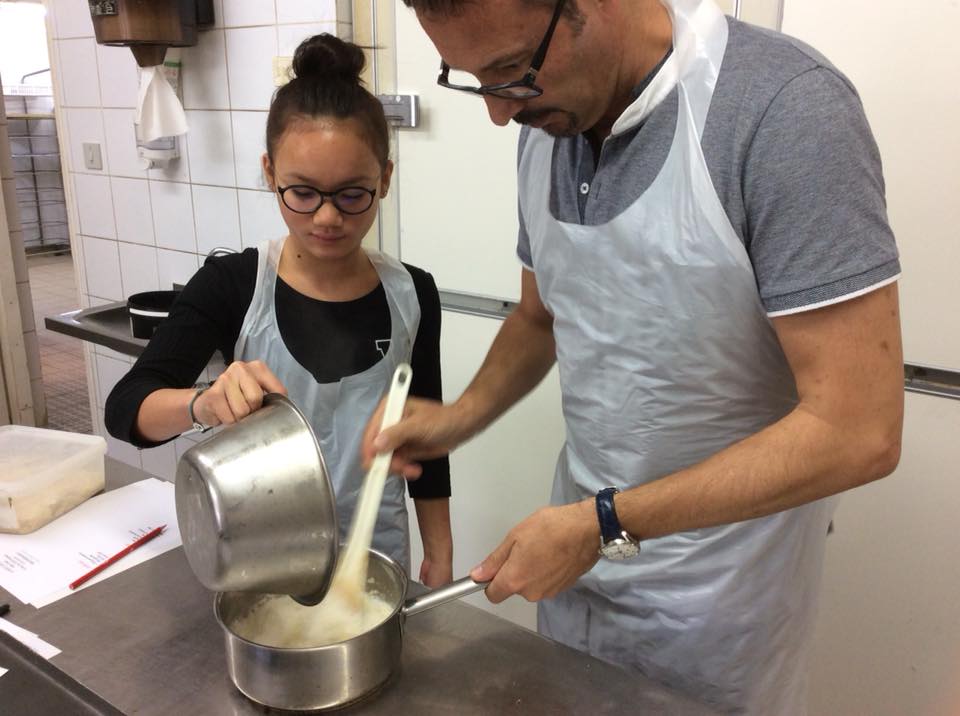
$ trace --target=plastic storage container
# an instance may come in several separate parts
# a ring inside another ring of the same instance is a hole
[[[42,526],[81,503],[104,488],[104,457],[107,442],[101,437],[39,428],[12,425],[0,427],[0,532],[21,534],[30,532]]]

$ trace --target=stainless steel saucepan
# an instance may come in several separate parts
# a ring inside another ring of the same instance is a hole
[[[399,666],[403,629],[407,617],[483,589],[485,584],[476,582],[468,577],[418,597],[406,599],[409,581],[404,570],[387,556],[371,549],[368,573],[368,590],[376,593],[394,607],[392,613],[380,624],[351,639],[323,646],[304,648],[283,648],[258,644],[237,635],[232,627],[266,600],[289,598],[284,596],[236,592],[216,594],[214,603],[215,615],[224,631],[229,675],[236,687],[251,700],[270,707],[291,710],[313,710],[340,707],[359,700],[377,691]]]
[[[330,583],[338,556],[339,540],[333,488],[320,448],[308,421],[291,400],[279,394],[267,394],[262,408],[188,450],[178,462],[175,493],[178,522],[188,563],[201,583],[211,591],[243,591],[292,595],[302,604],[316,604],[323,598]]]

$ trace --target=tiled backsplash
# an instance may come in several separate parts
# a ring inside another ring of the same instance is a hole
[[[65,171],[72,182],[73,247],[79,264],[78,282],[84,307],[122,299],[134,292],[186,283],[209,252],[217,247],[239,250],[285,232],[273,195],[267,189],[260,172],[267,109],[273,92],[272,63],[275,56],[289,56],[303,38],[321,32],[351,35],[348,0],[216,0],[216,26],[200,33],[197,46],[180,50],[183,102],[190,131],[180,144],[181,156],[166,169],[143,170],[138,163],[133,126],[138,84],[138,69],[129,49],[97,46],[86,0],[49,0],[48,27],[52,37],[54,78],[61,108]],[[193,443],[189,436],[152,450],[138,450],[107,436],[103,428],[103,401],[132,362],[130,358],[98,346],[88,352],[93,382],[95,429],[108,439],[109,455],[172,480],[178,455]],[[82,144],[101,144],[102,171],[84,169]]]

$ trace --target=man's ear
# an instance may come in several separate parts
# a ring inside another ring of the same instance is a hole
[[[267,184],[272,191],[276,191],[276,185],[275,183],[273,166],[268,154],[265,152],[262,156],[261,160],[264,177]]]
[[[380,199],[385,198],[389,190],[394,166],[393,162],[388,159],[384,168],[381,178]]]

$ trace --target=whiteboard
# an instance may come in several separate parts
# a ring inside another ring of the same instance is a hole
[[[513,300],[519,300],[521,264],[516,257],[517,221],[516,149],[519,126],[497,127],[489,119],[482,98],[441,88],[435,82],[440,66],[440,56],[420,27],[412,12],[398,1],[396,11],[397,57],[397,91],[402,94],[416,94],[420,96],[421,127],[399,131],[396,148],[397,178],[393,184],[398,193],[400,238],[399,254],[403,261],[428,269],[441,289]]]
[[[960,370],[960,192],[960,43],[956,34],[960,28],[960,4],[955,0],[929,0],[909,5],[889,0],[785,0],[783,31],[810,43],[830,59],[857,86],[880,149],[886,182],[889,217],[899,245],[903,274],[900,284],[901,312],[906,362]]]

